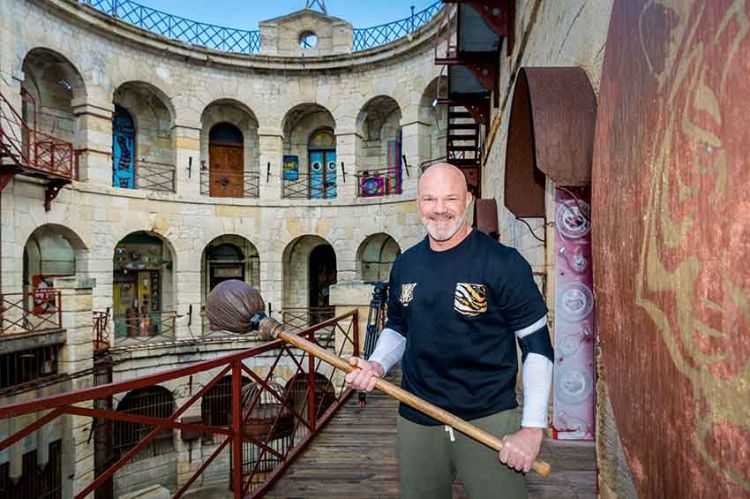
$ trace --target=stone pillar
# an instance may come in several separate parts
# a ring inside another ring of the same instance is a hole
[[[0,293],[22,292],[23,248],[25,241],[16,240],[17,234],[15,226],[20,217],[16,203],[16,197],[7,194],[11,191],[13,179],[0,195]],[[18,71],[8,85],[5,80],[0,79],[0,91],[9,102],[11,106],[20,116],[22,103],[20,94],[21,82],[24,77],[22,72]],[[8,132],[20,137],[21,132],[20,127],[14,127]]]
[[[416,197],[417,186],[419,177],[421,173],[420,168],[421,163],[429,159],[430,143],[430,125],[419,121],[414,121],[409,123],[402,123],[402,154],[406,156],[409,167],[408,172],[404,170],[403,181],[403,195],[412,198]]]
[[[358,133],[348,130],[344,130],[336,134],[336,150],[338,166],[337,173],[337,198],[341,200],[351,201],[357,198],[358,185],[359,183],[356,175],[359,166],[358,161],[362,156],[362,140]],[[341,167],[342,163],[344,163],[345,177]]]
[[[175,339],[188,339],[202,335],[201,324],[201,306],[202,300],[201,271],[202,267],[201,260],[203,248],[192,247],[192,250],[180,251],[177,257],[180,266],[174,268],[175,282],[175,292],[173,293],[175,309],[179,318],[176,321]],[[193,307],[190,328],[188,325],[190,308],[191,304]],[[196,246],[199,241],[195,241]]]
[[[272,307],[272,316],[277,319],[281,320],[281,311],[283,307],[283,261],[284,247],[279,244],[278,247],[273,247],[261,254],[260,269],[260,291],[266,303],[266,310],[268,310],[268,304],[271,303]]]
[[[66,345],[62,348],[58,366],[59,372],[69,373],[93,368],[92,280],[68,277],[55,279],[54,287],[61,291],[62,324],[66,334]],[[63,497],[70,497],[78,493],[94,479],[93,439],[89,441],[89,432],[92,418],[66,415],[63,419],[62,463],[63,489]],[[69,390],[83,389],[93,385],[92,375],[70,380]],[[82,407],[93,408],[92,400],[76,404]]]
[[[259,128],[260,172],[259,195],[261,200],[277,200],[281,198],[282,194],[283,174],[282,170],[283,150],[283,137],[280,129],[266,128]],[[267,174],[269,166],[270,163],[270,175]]]
[[[73,102],[73,111],[76,118],[77,147],[80,152],[79,157],[79,180],[112,187],[112,120],[114,105],[110,102],[83,102],[79,103]]]
[[[200,135],[201,129],[200,124],[184,123],[174,125],[172,132],[173,136],[176,191],[180,196],[191,197],[196,197],[200,196],[200,191],[201,167],[200,160],[201,156],[200,151]]]

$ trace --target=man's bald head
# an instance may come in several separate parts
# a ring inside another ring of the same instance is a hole
[[[442,162],[431,165],[423,173],[419,180],[418,188],[420,192],[423,190],[423,185],[431,187],[436,183],[440,184],[449,185],[459,193],[468,194],[468,190],[465,176],[461,170],[455,166],[449,163]]]
[[[450,247],[456,238],[460,239],[466,235],[460,230],[466,227],[465,215],[471,200],[471,195],[468,191],[465,177],[462,171],[455,166],[448,163],[438,163],[429,167],[422,175],[419,180],[417,200],[421,222],[425,226],[432,241],[441,246]]]

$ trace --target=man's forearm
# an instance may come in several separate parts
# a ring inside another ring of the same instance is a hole
[[[406,343],[406,338],[393,329],[388,328],[384,328],[381,332],[372,355],[367,359],[371,362],[376,362],[382,366],[384,370],[384,374],[388,372],[394,365],[400,361],[404,354]]]
[[[524,395],[522,427],[546,428],[548,403],[551,387],[553,364],[549,359],[539,354],[529,353],[523,364],[522,370],[523,390]]]
[[[546,314],[534,323],[516,332],[522,352],[522,375],[524,391],[524,400],[522,426],[530,428],[547,428],[547,411],[552,379],[554,353],[552,348],[546,323],[547,319]]]

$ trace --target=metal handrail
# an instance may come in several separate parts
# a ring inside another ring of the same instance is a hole
[[[131,0],[79,0],[84,4],[88,5],[106,14],[138,27],[175,40],[194,45],[222,51],[235,53],[254,54],[260,51],[261,39],[259,30],[244,30],[204,23],[171,14],[145,6]],[[356,52],[379,47],[411,34],[430,22],[433,17],[442,9],[443,1],[437,1],[426,8],[409,16],[399,20],[366,28],[354,28],[352,50]]]
[[[25,334],[60,331],[62,327],[61,291],[51,288],[38,288],[29,292],[0,294],[0,335]]]
[[[85,4],[123,21],[165,37],[186,43],[221,51],[251,54],[259,52],[260,46],[260,30],[251,31],[231,28],[200,22],[174,15],[142,5],[130,0],[80,0]]]
[[[113,318],[115,340],[120,341],[127,339],[146,341],[156,337],[163,339],[174,339],[175,325],[177,314],[175,311],[164,311],[162,312],[151,312],[135,314],[130,316],[122,315],[115,315]]]
[[[23,120],[21,115],[4,95],[0,94],[0,149],[4,149],[20,167],[24,167],[58,176],[67,179],[77,179],[77,155],[71,143],[36,130]]]
[[[329,306],[330,307],[285,308],[281,310],[282,322],[286,328],[297,330],[306,328],[329,319],[335,317],[335,307]]]
[[[435,15],[443,8],[442,0],[434,3],[423,10],[415,13],[406,18],[376,26],[361,29],[355,28],[353,31],[353,51],[360,51],[382,46],[406,36],[416,31],[430,22]]]
[[[290,180],[283,177],[282,192],[282,198],[287,199],[333,199],[337,197],[339,182],[325,182],[318,176],[313,177],[308,173],[299,172],[295,180]]]
[[[136,188],[141,189],[162,192],[175,192],[176,180],[176,170],[175,165],[164,163],[142,160],[136,162],[135,166],[136,180]]]
[[[108,309],[105,311],[93,311],[93,333],[94,353],[101,352],[108,350],[110,346],[111,328],[111,323],[110,310]]]
[[[200,179],[201,195],[205,196],[216,197],[251,198],[259,198],[260,173],[256,172],[239,172],[205,168],[200,171]],[[233,193],[230,188],[220,196],[214,191],[212,194],[212,185],[215,189],[217,186],[225,188],[229,185],[233,185],[237,193]]]
[[[0,420],[23,417],[26,424],[28,415],[37,414],[37,419],[19,430],[0,440],[0,453],[65,414],[154,428],[120,455],[111,452],[105,466],[97,470],[95,478],[76,495],[76,499],[86,498],[113,477],[118,470],[135,459],[164,431],[180,430],[183,440],[190,434],[197,435],[208,433],[220,436],[217,447],[179,488],[174,497],[182,497],[222,451],[231,448],[231,483],[234,497],[261,497],[283,473],[351,395],[351,389],[344,386],[343,376],[307,353],[290,347],[279,339],[259,346],[197,363],[131,379],[0,406]],[[85,403],[156,385],[193,386],[192,379],[197,375],[208,380],[202,387],[190,388],[187,401],[177,406],[168,417],[150,415],[131,410],[111,410]],[[340,356],[360,353],[357,310],[320,323],[296,334]],[[226,376],[231,376],[231,396],[227,399],[227,424],[208,424],[183,417],[186,411],[209,393]],[[255,357],[271,362],[271,367],[263,377],[247,366],[248,360]],[[290,365],[293,369],[284,388],[275,383],[283,371],[288,377]],[[331,332],[323,338],[317,333],[325,328]],[[326,387],[319,382],[321,373],[326,379]],[[252,452],[246,452],[247,446],[252,446]]]

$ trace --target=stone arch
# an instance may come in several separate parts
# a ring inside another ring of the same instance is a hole
[[[232,392],[232,375],[227,375],[220,380],[207,390],[201,399],[201,420],[202,424],[212,426],[225,426],[230,425]],[[211,433],[206,433],[202,435],[203,443],[214,443],[218,441],[219,435]],[[243,376],[241,377],[243,387],[252,384],[250,378]]]
[[[224,280],[231,279],[239,279],[249,283],[255,288],[260,290],[260,259],[257,247],[249,240],[242,236],[234,234],[226,234],[213,238],[204,248],[202,256],[202,282],[203,296],[205,297],[215,285]]]
[[[258,175],[260,171],[260,150],[258,130],[259,126],[255,113],[243,103],[234,99],[223,98],[215,100],[206,106],[201,115],[201,126],[200,141],[202,178],[208,174],[213,166],[211,155],[212,144],[211,137],[211,130],[216,126],[222,123],[226,123],[234,126],[242,133],[242,173]],[[222,147],[227,144],[214,144]],[[210,182],[210,178],[205,179]]]
[[[166,419],[174,412],[175,404],[174,395],[166,388],[158,385],[153,385],[128,392],[117,406],[117,411],[130,414]],[[114,440],[113,451],[118,456],[122,456],[153,430],[152,426],[122,421],[115,421],[114,426]],[[133,460],[138,460],[170,453],[174,451],[173,430],[164,430],[143,449],[137,455]]]
[[[173,132],[175,111],[169,97],[159,88],[149,83],[141,81],[127,81],[118,86],[113,95],[113,104],[129,113],[132,118],[135,130],[133,147],[129,152],[134,160],[133,165],[139,172],[143,171],[144,175],[128,185],[122,187],[136,188],[140,187],[155,190],[174,190],[174,184],[164,185],[161,179],[168,178],[169,174],[148,176],[150,172],[174,172],[174,155]],[[113,174],[117,172],[120,162],[119,149],[114,144],[119,131],[113,123]],[[157,181],[151,181],[147,179],[152,177]]]
[[[357,277],[365,281],[388,281],[393,263],[400,254],[401,249],[398,243],[389,235],[385,233],[377,233],[369,236],[361,243],[357,251]]]
[[[80,237],[72,230],[65,226],[57,224],[46,224],[36,228],[29,236],[24,246],[24,255],[23,284],[24,290],[37,287],[40,282],[44,282],[48,278],[78,275],[82,270],[86,268],[88,249]]]
[[[446,153],[446,149],[448,114],[448,106],[439,104],[438,99],[445,91],[447,83],[447,78],[442,75],[433,79],[425,88],[420,99],[419,112],[419,119],[422,124],[428,127],[428,132],[424,138],[427,142],[425,162],[433,162],[441,159],[445,159]]]
[[[320,104],[312,103],[303,103],[295,106],[288,111],[282,121],[284,166],[285,197],[299,197],[322,198],[336,197],[336,153],[335,142],[325,150],[310,149],[310,144],[316,133],[327,131],[332,132],[335,141],[336,127],[336,122],[331,112]],[[333,162],[332,182],[327,181],[321,168],[312,171],[313,166],[327,165]],[[301,184],[300,189],[294,189],[294,194],[289,194],[286,189],[286,182],[296,182]],[[287,165],[297,165],[293,169]],[[309,175],[309,186],[307,179]]]
[[[336,284],[336,254],[332,245],[322,237],[314,235],[304,235],[296,238],[287,245],[283,253],[283,274],[284,278],[283,297],[283,309],[320,309],[330,307],[327,297],[330,285]],[[316,255],[319,259],[315,261]],[[331,314],[322,313],[327,316]]]
[[[400,133],[402,111],[396,100],[389,96],[381,95],[371,99],[362,106],[357,117],[357,132],[362,138],[361,157],[358,158],[358,170],[381,170],[391,166],[391,159],[398,161],[395,166],[400,165],[401,138]],[[397,151],[393,151],[395,158],[389,158],[390,142],[398,142]]]
[[[174,270],[176,253],[171,243],[160,234],[148,231],[134,231],[119,240],[113,251],[113,273],[112,304],[115,341],[136,340],[145,340],[157,336],[173,336],[176,317],[174,310],[176,299]]]
[[[76,106],[83,104],[86,100],[87,91],[83,78],[78,70],[65,56],[54,50],[43,47],[38,47],[29,51],[23,59],[22,68],[24,79],[21,85],[23,99],[22,114],[26,123],[36,130],[78,147],[79,141],[78,134],[79,122],[74,110]]]

